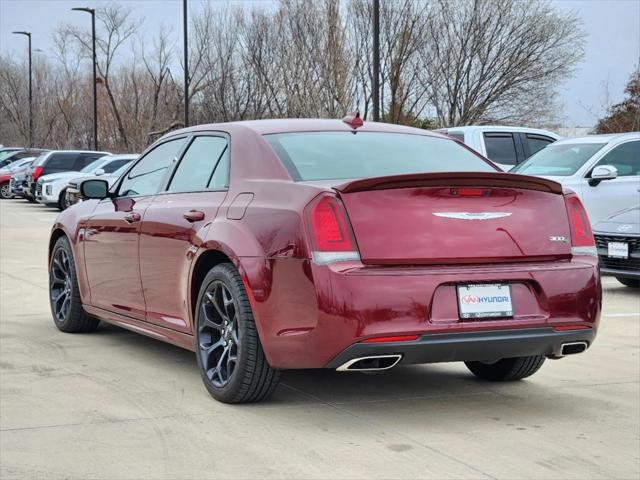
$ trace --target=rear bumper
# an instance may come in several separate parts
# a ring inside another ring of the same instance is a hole
[[[528,263],[443,266],[369,267],[357,262],[319,266],[302,259],[273,259],[267,262],[263,259],[245,257],[240,260],[252,297],[252,306],[263,347],[268,360],[273,367],[282,369],[305,368],[322,368],[333,364],[334,359],[350,348],[362,349],[361,342],[377,337],[404,335],[419,335],[418,345],[445,335],[488,333],[498,331],[527,331],[564,325],[578,325],[589,328],[595,336],[601,311],[601,284],[596,257],[575,257],[570,261]],[[456,284],[483,283],[510,283],[514,310],[514,318],[493,318],[473,320],[459,318]],[[512,340],[500,340],[499,355],[524,356],[537,353],[528,346],[542,337],[529,341],[516,341],[506,347]],[[456,357],[446,355],[437,349],[432,360],[426,353],[423,361],[454,361]],[[542,343],[542,353],[552,355],[562,342],[547,344]],[[464,359],[481,360],[468,355],[482,352],[485,347],[469,348]],[[374,350],[381,348],[375,344],[363,344]],[[403,348],[411,349],[413,342],[401,344]],[[407,353],[405,361],[411,361],[413,354]],[[451,347],[446,341],[438,349]],[[480,344],[487,345],[485,338]]]
[[[590,347],[595,337],[594,329],[557,332],[552,328],[538,328],[536,329],[508,330],[447,334],[435,334],[423,335],[414,341],[387,343],[358,343],[350,346],[335,357],[327,364],[326,368],[336,369],[351,360],[368,356],[389,355],[397,354],[402,356],[400,363],[411,364],[466,361],[479,361],[492,362],[504,358],[541,355],[561,357],[561,346],[566,343],[585,342]]]

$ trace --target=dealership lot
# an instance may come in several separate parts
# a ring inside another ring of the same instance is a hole
[[[640,473],[640,296],[611,278],[604,279],[604,307],[599,338],[587,353],[560,361],[548,361],[533,378],[516,384],[488,384],[475,380],[461,364],[400,367],[381,375],[346,374],[329,371],[287,371],[272,400],[256,405],[229,406],[212,400],[201,383],[193,353],[118,328],[104,325],[94,334],[66,335],[56,330],[50,318],[47,296],[46,252],[49,230],[57,212],[22,200],[0,201],[0,478],[406,478],[637,478]]]

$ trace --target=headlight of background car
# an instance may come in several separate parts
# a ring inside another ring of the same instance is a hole
[[[43,185],[43,190],[47,196],[52,194],[52,185],[51,183],[47,183]]]

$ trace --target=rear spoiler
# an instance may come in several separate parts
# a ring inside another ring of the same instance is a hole
[[[562,185],[554,181],[537,177],[501,172],[448,172],[444,173],[422,173],[360,179],[344,183],[333,187],[336,190],[342,193],[351,193],[363,191],[423,187],[435,187],[439,186],[446,187],[473,186],[517,188],[540,191],[557,194],[563,194]]]

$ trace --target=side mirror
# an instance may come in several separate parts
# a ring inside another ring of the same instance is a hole
[[[96,170],[95,173],[96,176],[100,176],[105,174],[105,172],[103,168],[100,168]]]
[[[601,165],[594,168],[591,174],[591,178],[597,180],[605,180],[617,178],[618,174],[617,168],[611,165]]]
[[[83,181],[80,185],[80,193],[83,200],[96,199],[103,199],[109,197],[109,185],[106,180],[96,179],[90,179]]]

